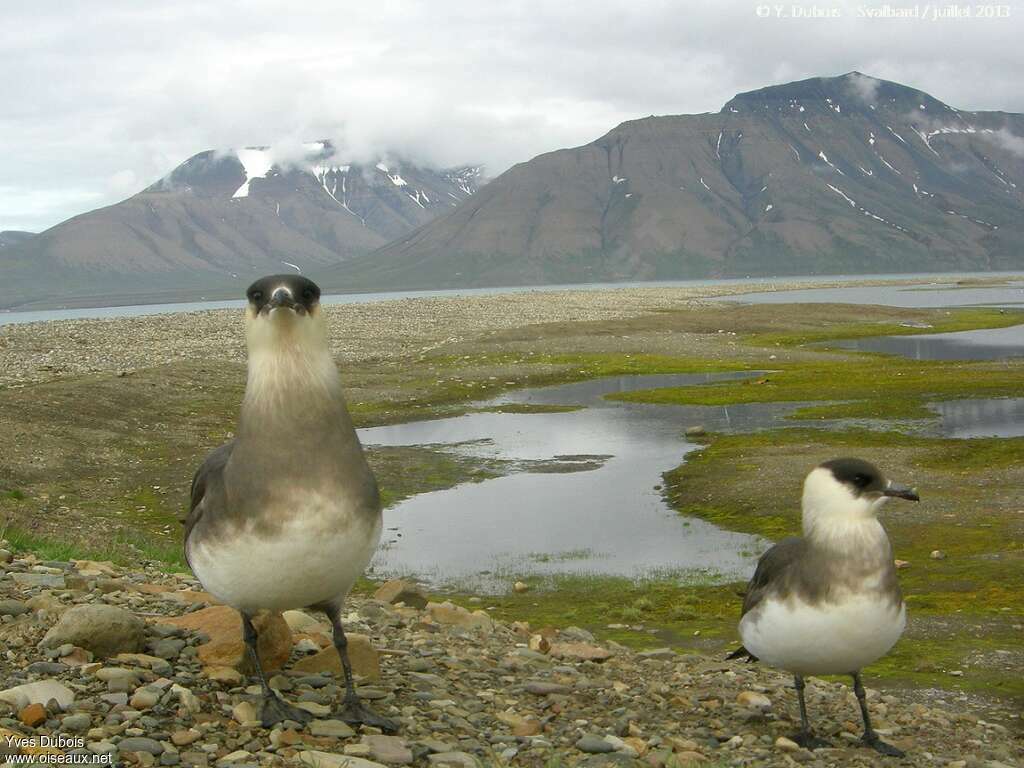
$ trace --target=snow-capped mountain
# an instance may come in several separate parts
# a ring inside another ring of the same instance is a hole
[[[724,276],[1015,269],[1024,265],[1024,115],[1001,112],[969,112],[955,109],[916,89],[853,72],[839,77],[815,78],[738,94],[717,113],[644,118],[624,123],[588,145],[549,153],[511,168],[454,211],[371,255],[331,269],[331,280],[352,287],[387,286],[391,289]]]
[[[360,164],[341,161],[329,142],[313,142],[303,145],[296,158],[271,147],[251,147],[226,152],[208,151],[194,156],[143,192],[151,194],[188,195],[231,202],[235,208],[268,207],[287,227],[295,224],[288,217],[299,196],[303,203],[335,215],[342,229],[357,227],[362,231],[352,235],[352,243],[313,232],[314,238],[334,253],[330,260],[367,250],[366,242],[379,245],[426,222],[475,193],[481,180],[481,167],[470,166],[441,170],[427,169],[403,160],[382,159],[374,163]]]
[[[74,217],[22,243],[5,247],[0,284],[0,306],[23,303],[44,287],[31,278],[46,272],[45,289],[63,288],[53,293],[100,294],[216,291],[244,285],[255,275],[295,269],[306,273],[370,251],[421,226],[472,196],[483,179],[476,165],[435,171],[403,159],[388,158],[366,164],[343,162],[329,142],[320,141],[287,151],[272,147],[252,147],[235,150],[200,152],[141,192],[117,204]]]

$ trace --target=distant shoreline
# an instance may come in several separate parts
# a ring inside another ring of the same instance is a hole
[[[807,287],[863,286],[887,284],[969,281],[982,285],[1024,278],[1024,272],[943,272],[939,273],[913,273],[755,277],[665,281],[631,281],[558,285],[506,286],[378,292],[325,292],[325,304],[363,303],[414,298],[477,296],[574,291],[596,291],[643,288],[707,288],[738,289],[729,293],[744,293],[753,290],[791,290]],[[40,300],[9,308],[0,308],[0,325],[48,320],[141,315],[241,307],[241,290],[220,289],[201,294],[193,289],[178,290],[126,295],[122,293],[66,299]],[[151,308],[166,308],[153,311],[124,311],[104,313],[99,310],[140,309]],[[25,317],[67,311],[67,317]],[[194,306],[208,303],[208,307]]]
[[[631,286],[549,289],[420,296],[392,294],[325,306],[334,354],[343,363],[392,362],[422,355],[447,344],[541,324],[624,320],[654,313],[691,307],[712,300],[751,293],[816,288],[968,282],[972,285],[992,285],[993,275],[919,276],[894,279],[866,278],[751,281],[673,286],[654,284]],[[187,310],[137,313],[114,316],[51,319],[0,324],[0,386],[23,386],[70,376],[99,373],[129,374],[133,370],[183,361],[219,360],[243,363],[245,356],[241,301],[227,308],[192,306]],[[1004,281],[1022,278],[1015,273]]]

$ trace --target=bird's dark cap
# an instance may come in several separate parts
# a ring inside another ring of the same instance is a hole
[[[257,312],[277,306],[286,305],[296,309],[311,310],[319,301],[321,293],[320,288],[311,280],[299,274],[279,274],[262,277],[250,285],[246,292],[247,299]]]
[[[917,501],[919,497],[914,489],[886,480],[881,471],[871,463],[859,458],[838,458],[822,463],[820,467],[829,470],[837,481],[849,487],[856,496],[872,493],[880,495],[896,497]]]

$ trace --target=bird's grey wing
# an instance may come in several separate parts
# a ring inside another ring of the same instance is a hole
[[[799,559],[803,553],[806,543],[801,537],[790,537],[777,542],[760,557],[754,574],[748,585],[744,598],[742,613],[744,615],[756,607],[771,590],[787,579],[791,568]]]
[[[184,520],[184,540],[187,541],[192,530],[202,516],[204,509],[202,503],[212,483],[219,480],[230,457],[234,446],[234,439],[222,445],[209,453],[193,477],[190,494],[190,504],[189,511]]]

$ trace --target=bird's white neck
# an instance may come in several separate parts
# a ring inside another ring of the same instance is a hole
[[[264,430],[273,424],[292,423],[298,424],[339,411],[347,417],[339,373],[328,346],[325,325],[321,313],[314,316],[259,317],[250,320],[247,330],[248,356],[248,376],[242,408],[242,421],[251,416],[258,418]]]
[[[886,497],[874,498],[858,497],[845,486],[836,482],[827,469],[819,468],[810,473],[805,481],[802,502],[802,526],[804,536],[815,545],[827,548],[835,553],[861,557],[890,552],[890,548],[887,535],[876,517],[879,507]]]

